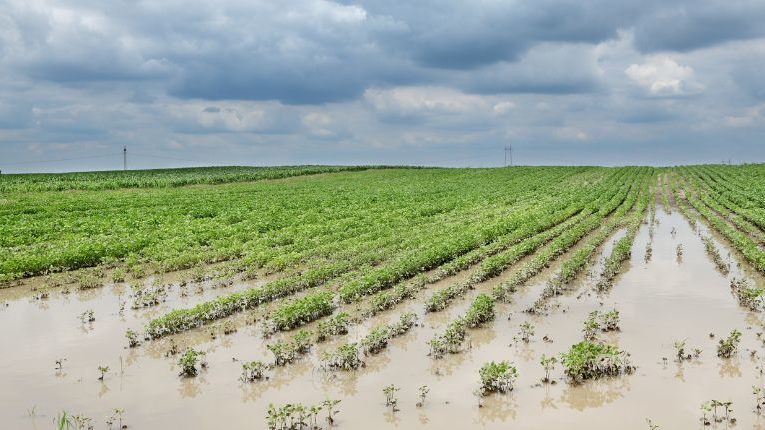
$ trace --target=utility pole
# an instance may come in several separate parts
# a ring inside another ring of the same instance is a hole
[[[126,144],[123,148],[123,170],[127,171],[127,151]]]
[[[507,145],[504,149],[504,166],[507,167],[508,165],[508,155],[509,153],[510,166],[514,165],[513,164],[512,153],[512,147],[511,145]]]

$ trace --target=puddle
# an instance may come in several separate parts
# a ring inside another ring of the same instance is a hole
[[[289,334],[263,340],[259,327],[243,325],[246,314],[234,318],[242,326],[236,333],[212,339],[204,328],[172,337],[179,345],[193,344],[207,352],[208,368],[195,378],[179,378],[176,357],[164,357],[170,338],[127,350],[124,330],[142,327],[148,319],[174,306],[185,307],[215,295],[244,287],[237,285],[183,298],[172,288],[167,303],[156,308],[119,312],[121,287],[113,286],[64,296],[55,291],[47,301],[36,301],[16,288],[0,293],[0,335],[6,352],[0,359],[0,411],[5,429],[49,429],[54,416],[62,410],[92,417],[96,428],[106,428],[105,420],[114,408],[125,409],[125,422],[132,428],[265,428],[265,416],[269,403],[301,402],[312,405],[328,398],[341,399],[335,428],[461,429],[474,427],[539,429],[560,428],[560,422],[573,429],[647,428],[646,417],[664,429],[699,428],[699,404],[710,399],[732,400],[738,428],[765,429],[765,420],[757,418],[750,386],[763,383],[758,358],[751,358],[748,349],[765,355],[755,333],[762,330],[762,316],[742,309],[730,292],[729,277],[742,276],[763,287],[763,279],[744,265],[723,277],[706,254],[700,238],[678,211],[667,213],[658,206],[652,242],[653,257],[646,262],[644,258],[650,228],[643,224],[634,243],[631,260],[605,297],[592,292],[597,276],[583,276],[572,284],[572,292],[553,299],[549,315],[530,315],[523,312],[535,299],[562,260],[557,261],[518,291],[510,304],[497,305],[497,319],[485,328],[470,331],[470,350],[438,360],[429,358],[427,342],[466,309],[475,293],[488,290],[513,271],[485,283],[442,312],[423,315],[423,303],[433,290],[454,283],[455,278],[442,280],[390,311],[351,327],[350,333],[316,346],[311,354],[284,368],[274,369],[269,380],[246,384],[239,380],[242,360],[273,360],[264,344]],[[538,385],[545,372],[539,364],[541,354],[559,354],[581,339],[582,323],[591,310],[614,308],[621,312],[621,331],[602,336],[630,352],[638,370],[633,375],[572,386],[563,380],[560,365],[552,372],[556,385]],[[319,354],[345,342],[357,341],[375,325],[392,322],[404,310],[420,314],[421,325],[391,341],[385,351],[365,359],[367,366],[355,372],[326,372],[319,369]],[[516,364],[520,374],[512,393],[484,398],[481,409],[472,393],[478,387],[478,370],[485,361],[509,360]],[[731,360],[716,357],[717,339],[736,327],[743,333],[740,353]],[[673,361],[673,341],[686,339],[688,346],[704,349],[700,358],[679,364]],[[386,408],[382,388],[390,383],[400,387],[398,413]],[[525,320],[534,323],[536,333],[529,344],[512,340]],[[603,245],[589,271],[598,275],[602,259],[624,231],[619,231]],[[416,407],[418,386],[429,385],[431,389],[423,407]],[[82,325],[77,315],[93,308],[96,320]],[[110,367],[103,382],[98,380],[98,366]],[[723,257],[731,251],[713,234]],[[57,359],[65,359],[62,371],[55,370]],[[683,244],[683,258],[678,260],[675,249]]]

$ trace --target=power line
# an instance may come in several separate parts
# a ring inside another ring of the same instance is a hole
[[[504,149],[504,157],[505,155],[504,166],[507,167],[508,165],[508,155],[509,153],[510,162],[510,166],[514,165],[513,164],[512,153],[512,147],[511,145],[507,145]]]

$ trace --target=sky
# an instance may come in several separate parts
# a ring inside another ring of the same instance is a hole
[[[320,0],[0,0],[0,168],[5,173],[121,169],[126,145],[129,169],[212,165],[389,164],[487,167],[504,165],[507,145],[511,145],[514,164],[663,165],[720,162],[765,162],[765,0],[507,0],[330,1]]]

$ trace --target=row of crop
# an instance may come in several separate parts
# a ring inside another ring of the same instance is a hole
[[[320,180],[278,184],[261,183],[230,185],[220,188],[151,190],[139,195],[125,191],[72,194],[52,201],[50,196],[23,196],[3,206],[0,240],[9,241],[0,248],[0,276],[26,276],[53,269],[63,270],[94,265],[104,260],[136,255],[138,261],[153,261],[167,269],[177,269],[200,263],[242,257],[265,265],[271,259],[302,250],[289,249],[294,242],[304,250],[316,249],[325,244],[343,245],[332,239],[331,234],[353,233],[353,223],[369,232],[384,226],[388,231],[406,231],[401,228],[423,229],[422,220],[432,220],[425,227],[438,227],[442,218],[440,211],[458,207],[448,218],[456,220],[491,207],[497,216],[505,209],[481,198],[480,192],[505,200],[528,198],[532,201],[544,199],[544,194],[526,191],[539,182],[546,187],[554,187],[561,176],[567,178],[565,170],[552,170],[530,178],[514,176],[507,189],[496,187],[488,191],[490,185],[499,178],[489,176],[486,185],[475,186],[474,181],[485,175],[478,175],[463,184],[472,192],[465,193],[458,185],[442,185],[444,173],[425,171],[408,172],[400,176],[412,176],[424,186],[438,190],[421,196],[415,195],[415,185],[406,185],[377,200],[365,200],[393,180],[377,171],[363,176],[365,181],[355,181],[356,189],[347,190],[346,186],[354,181],[346,176],[325,177]],[[438,195],[436,212],[421,212],[420,206],[432,195]],[[317,243],[314,238],[326,236],[327,240]],[[273,250],[286,244],[287,249]]]
[[[731,226],[716,214],[691,192],[685,192],[686,198],[689,202],[696,210],[717,232],[721,234],[734,245],[736,249],[742,253],[746,259],[759,271],[765,272],[765,254],[758,247],[757,243],[748,236]]]
[[[373,315],[391,308],[403,301],[414,297],[416,293],[429,284],[437,282],[462,270],[479,261],[477,257],[491,255],[491,251],[483,251],[487,248],[494,250],[496,246],[485,246],[441,266],[432,273],[416,275],[411,281],[398,284],[389,290],[381,291],[372,296],[364,314]],[[608,186],[604,187],[602,193],[593,192],[588,195],[599,197],[585,205],[586,209],[575,217],[554,228],[554,231],[540,233],[539,237],[528,239],[522,244],[509,248],[502,260],[508,265],[513,264],[521,255],[525,255],[523,250],[529,251],[529,245],[537,242],[540,237],[549,239],[559,234],[558,230],[568,228],[582,218],[591,213],[593,207],[601,210],[604,202],[613,198],[620,188],[620,181],[625,179],[622,175],[610,178],[607,182]],[[489,278],[480,275],[477,281],[475,276],[469,281],[456,284],[436,292],[426,304],[426,312],[441,309],[440,304],[447,304],[450,299],[462,294],[472,287],[473,283]],[[552,226],[559,215],[551,215],[543,221],[546,226]],[[573,206],[565,210],[574,212],[583,206]],[[501,238],[504,243],[512,234]],[[484,274],[491,272],[483,268]]]
[[[630,258],[633,243],[644,218],[644,213],[648,204],[648,195],[646,194],[640,201],[628,224],[627,233],[614,246],[611,253],[605,262],[601,271],[599,280],[596,285],[596,289],[601,292],[608,290],[613,286],[613,280],[619,272],[624,262]]]
[[[691,180],[699,191],[699,198],[709,207],[729,221],[737,228],[753,237],[760,243],[765,243],[765,234],[758,225],[765,225],[765,216],[754,213],[752,210],[740,207],[725,197],[732,192],[718,189],[711,185],[712,181],[705,181],[703,177],[691,178]]]
[[[217,299],[211,302],[201,304],[191,309],[174,311],[167,315],[150,322],[148,329],[150,335],[154,337],[185,330],[276,298],[287,296],[297,291],[315,286],[340,273],[344,273],[349,268],[358,266],[358,262],[354,265],[338,263],[329,266],[329,275],[323,267],[313,270],[321,276],[316,276],[317,282],[303,282],[300,275],[292,277],[268,285],[262,289],[256,289]],[[454,252],[453,246],[456,239],[452,238],[452,242],[445,243],[433,250],[420,254],[420,259],[414,260],[408,256],[396,259],[402,267],[387,265],[371,272],[378,277],[373,277],[374,282],[393,282],[385,279],[393,279],[397,277],[408,276],[413,272],[419,271],[423,268],[447,259],[449,255],[444,256],[445,251]],[[471,245],[476,243],[475,234],[468,230],[461,238],[457,238],[457,253],[462,252]],[[529,215],[518,217],[518,222],[525,220]],[[369,282],[370,277],[368,273],[364,279]]]
[[[493,288],[493,296],[499,300],[507,300],[515,289],[544,269],[549,263],[572,247],[588,234],[599,226],[608,214],[600,214],[593,220],[569,231],[557,238],[517,271],[508,279]],[[625,212],[632,208],[637,200],[641,190],[642,174],[635,178],[634,185],[620,207],[617,214],[615,214],[616,218],[621,218]]]
[[[581,193],[575,193],[576,195],[558,204],[556,208],[544,208],[494,222],[476,231],[466,230],[431,246],[429,250],[413,252],[403,256],[393,265],[377,269],[341,287],[339,294],[341,300],[346,303],[351,303],[359,300],[364,296],[370,295],[391,287],[398,282],[451,261],[494,240],[495,238],[512,232],[514,237],[511,242],[528,237],[553,225],[571,212],[564,209],[581,197]],[[556,210],[564,210],[562,215],[550,216]],[[504,253],[489,258],[493,260],[500,259]],[[545,222],[537,222],[541,217]]]
[[[587,208],[575,217],[516,245],[501,253],[486,259],[475,273],[466,281],[454,284],[433,293],[430,298],[426,301],[425,308],[427,312],[437,311],[446,308],[452,300],[464,294],[476,284],[498,275],[508,267],[514,264],[523,257],[531,254],[544,244],[588,219],[592,213],[592,209]],[[605,193],[594,201],[599,214],[599,218],[603,214],[607,214],[619,205],[626,197],[631,185],[628,181],[620,187],[616,187],[613,193]]]
[[[731,217],[731,221],[735,223],[738,227],[762,238],[762,229],[765,228],[765,214],[761,208],[752,201],[753,195],[752,193],[733,184],[720,177],[715,175],[715,172],[707,169],[686,169],[693,175],[692,179],[698,187],[702,182],[710,192],[701,196],[714,199],[716,203],[725,207],[734,214],[742,217],[742,220],[735,216]]]
[[[188,168],[145,170],[92,172],[86,172],[55,174],[17,174],[0,176],[0,192],[29,192],[79,190],[108,190],[122,188],[138,188],[177,187],[200,184],[219,184],[235,182],[244,182],[283,178],[296,176],[356,171],[386,167],[382,166],[293,166],[255,167],[233,166],[229,167]]]
[[[510,248],[507,252],[503,253],[501,267],[496,261],[492,261],[487,264],[482,264],[478,271],[465,281],[452,284],[436,291],[425,301],[425,312],[433,312],[445,309],[452,300],[463,295],[478,283],[498,275],[506,268],[515,263],[525,256],[529,255],[548,242],[566,231],[576,227],[580,223],[586,222],[591,215],[590,210],[586,211],[553,228],[533,236]]]

